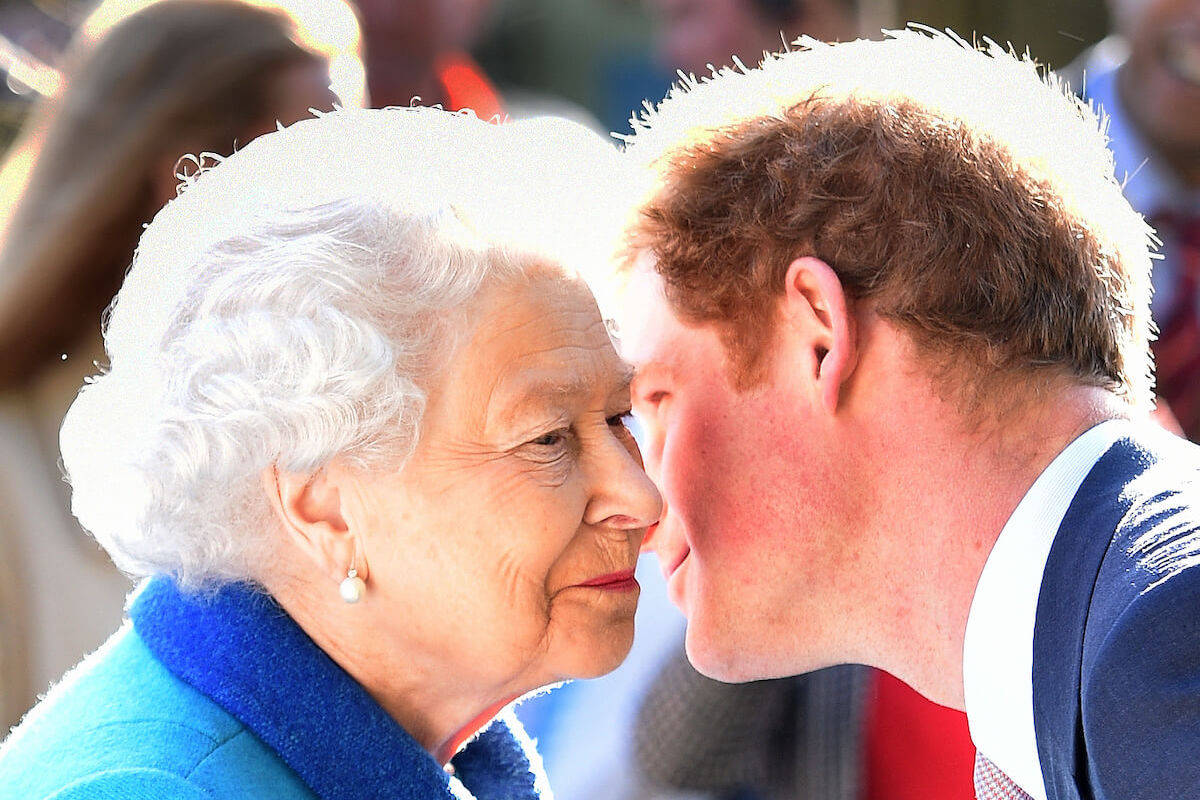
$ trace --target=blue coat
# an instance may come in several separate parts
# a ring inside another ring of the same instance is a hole
[[[1035,732],[1049,800],[1154,800],[1200,798],[1200,448],[1168,434],[1130,433],[1103,455],[1080,487],[1060,527],[1044,573],[1035,626],[1033,678]]]
[[[130,622],[62,680],[13,732],[0,750],[0,798],[16,800],[116,798],[197,798],[274,800],[394,798],[405,800],[453,799],[448,774],[345,672],[332,662],[268,596],[245,587],[230,586],[204,598],[184,595],[168,579],[156,578],[143,587],[130,608]],[[537,798],[546,781],[522,731],[512,720],[496,722],[453,760],[457,778],[479,799],[522,800]]]

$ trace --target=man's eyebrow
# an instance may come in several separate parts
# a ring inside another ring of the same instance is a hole
[[[634,383],[639,378],[648,374],[652,379],[671,378],[675,372],[674,364],[664,360],[662,361],[651,361],[644,364],[640,364],[631,369]]]

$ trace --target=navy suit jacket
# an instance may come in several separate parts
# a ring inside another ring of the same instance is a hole
[[[1046,566],[1039,599],[1034,636],[1033,689],[1035,732],[1049,800],[1179,800],[1200,797],[1200,447],[1168,434],[1131,428],[1096,464],[1079,489],[1059,529]]]

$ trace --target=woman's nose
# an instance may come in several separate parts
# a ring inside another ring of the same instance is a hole
[[[643,468],[636,447],[630,449],[613,438],[604,456],[596,461],[593,494],[584,520],[589,524],[602,524],[617,528],[630,530],[650,527],[657,522],[662,512],[663,502],[657,489]]]

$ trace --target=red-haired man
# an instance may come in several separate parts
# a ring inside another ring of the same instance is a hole
[[[975,769],[980,797],[1156,798],[1200,795],[1200,454],[1194,446],[1145,423],[1150,400],[1148,228],[1122,197],[1096,116],[1029,63],[997,48],[978,50],[951,37],[906,30],[881,42],[809,43],[747,72],[729,72],[674,92],[635,129],[626,154],[652,178],[620,267],[622,352],[637,368],[633,403],[646,428],[646,465],[665,495],[666,510],[653,539],[672,598],[688,615],[687,654],[700,671],[729,682],[795,674],[837,663],[865,663],[890,671],[935,701],[966,710],[980,755]]]

